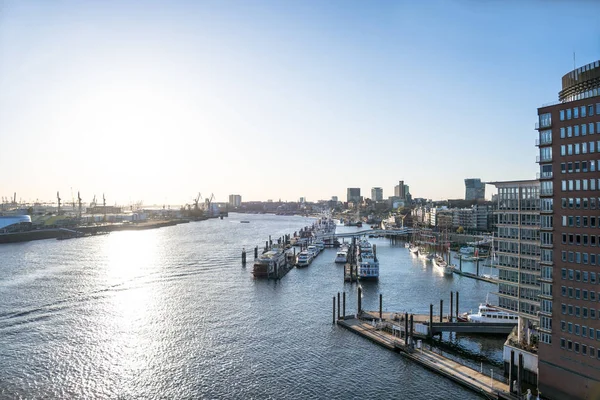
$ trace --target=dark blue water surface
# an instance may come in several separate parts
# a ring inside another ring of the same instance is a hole
[[[295,216],[229,214],[231,217],[138,232],[114,232],[109,235],[64,241],[48,240],[0,246],[0,398],[255,398],[259,399],[360,398],[461,399],[478,398],[475,394],[331,323],[332,297],[345,289],[348,295],[347,314],[356,311],[357,286],[343,283],[343,267],[334,263],[336,249],[327,249],[306,269],[294,269],[280,281],[253,280],[251,263],[244,269],[241,264],[241,248],[251,249],[269,239],[293,232],[311,223],[313,219]],[[461,312],[475,308],[495,286],[461,276],[445,277],[432,266],[412,257],[401,244],[393,245],[384,238],[373,239],[380,261],[380,281],[364,284],[363,308],[378,310],[378,295],[383,292],[384,310],[429,313],[429,302],[439,307],[439,298],[445,299],[446,309],[451,291],[460,290]],[[502,339],[452,335],[447,338],[467,353],[484,354],[494,362],[500,361]],[[354,231],[355,227],[338,227],[338,231]]]

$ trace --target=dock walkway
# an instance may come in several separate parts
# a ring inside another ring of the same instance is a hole
[[[397,352],[421,365],[466,387],[486,397],[496,399],[500,397],[505,398],[511,398],[508,384],[494,379],[488,376],[441,355],[421,347],[421,349],[411,350],[405,345],[405,341],[383,330],[379,330],[377,324],[374,326],[369,322],[351,317],[347,317],[338,321],[339,325],[384,347]]]

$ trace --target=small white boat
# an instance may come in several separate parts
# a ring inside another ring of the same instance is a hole
[[[346,263],[347,261],[347,251],[346,251],[341,250],[336,253],[335,263]]]
[[[448,265],[446,261],[439,255],[435,257],[432,260],[433,265],[441,270],[444,274],[445,275],[453,275],[453,267]]]

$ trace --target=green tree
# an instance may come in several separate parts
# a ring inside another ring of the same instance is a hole
[[[456,233],[461,234],[463,234],[465,231],[463,227],[461,226],[459,226],[456,232]]]

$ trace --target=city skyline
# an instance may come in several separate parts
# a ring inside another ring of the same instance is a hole
[[[27,2],[3,4],[0,16],[0,60],[0,86],[0,167],[3,171],[2,196],[51,201],[58,190],[65,203],[79,191],[86,202],[105,193],[109,203],[186,204],[199,192],[225,203],[234,192],[246,200],[344,199],[347,187],[359,187],[366,195],[372,187],[382,187],[384,199],[392,195],[399,178],[407,182],[413,196],[433,199],[464,198],[464,178],[477,177],[484,181],[531,179],[536,177],[535,109],[556,99],[561,84],[555,79],[578,66],[600,59],[596,18],[600,5],[588,2],[507,4],[464,2],[403,3],[313,2],[292,3],[258,2],[251,5],[241,2],[216,3],[179,1],[167,4],[65,2],[61,3]],[[569,25],[567,32],[547,28]]]

